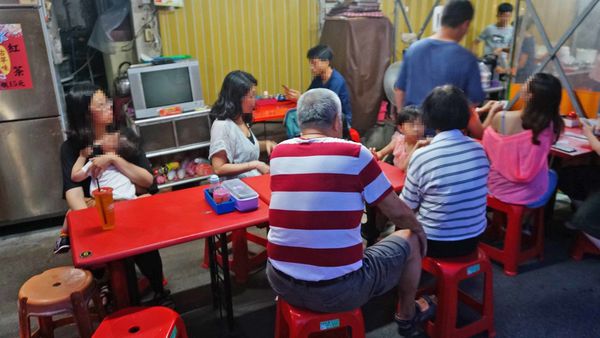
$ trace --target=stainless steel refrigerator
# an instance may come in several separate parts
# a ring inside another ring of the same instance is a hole
[[[43,10],[38,1],[0,0],[0,25],[20,24],[31,76],[31,89],[8,90],[0,88],[0,226],[4,226],[57,215],[64,213],[66,206],[61,197],[62,191],[62,182],[59,149],[63,139],[59,109],[59,100],[61,96],[52,64],[48,53],[47,34],[44,28]]]

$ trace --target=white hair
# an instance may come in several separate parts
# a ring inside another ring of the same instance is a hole
[[[323,128],[331,128],[335,121],[336,117],[341,116],[341,102],[336,93],[328,89],[322,88],[315,89],[312,89],[304,93],[299,99],[297,103],[297,113],[299,125],[302,130],[310,127],[322,129]]]

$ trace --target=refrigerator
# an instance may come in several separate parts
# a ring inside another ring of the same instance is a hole
[[[44,21],[44,11],[39,1],[0,0],[0,40],[5,42],[0,48],[0,227],[63,214],[67,208],[62,196],[62,180],[59,149],[63,139],[62,126],[60,110],[62,95],[48,49],[48,37]],[[12,59],[2,58],[12,51],[15,55]],[[20,38],[15,31],[21,30]]]

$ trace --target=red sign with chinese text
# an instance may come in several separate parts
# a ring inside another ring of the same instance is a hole
[[[30,89],[33,87],[29,65],[23,37],[22,29],[20,24],[0,24],[0,90],[7,90]]]

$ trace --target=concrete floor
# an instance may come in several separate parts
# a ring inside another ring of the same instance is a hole
[[[600,257],[588,257],[579,263],[568,258],[568,250],[572,235],[561,228],[556,228],[546,239],[546,256],[544,262],[532,262],[521,267],[517,277],[506,277],[498,265],[494,265],[495,323],[498,337],[600,337],[600,264]],[[0,256],[4,263],[0,267],[0,300],[0,337],[14,337],[18,335],[17,296],[20,285],[31,276],[52,267],[71,264],[71,254],[53,255],[51,251],[59,226],[0,238]],[[169,282],[168,287],[173,293],[177,311],[182,314],[190,337],[218,337],[227,336],[223,325],[212,308],[210,298],[210,283],[208,271],[200,267],[203,253],[204,241],[197,241],[161,250],[165,272]],[[272,337],[274,326],[274,295],[267,282],[263,271],[256,271],[245,286],[234,285],[234,306],[236,326],[235,337]],[[363,309],[368,337],[396,337],[395,326],[390,319],[394,309],[394,297],[392,292],[368,303]],[[56,337],[77,337],[76,331],[72,326],[56,331]],[[570,214],[563,208],[555,213],[555,220],[564,220]],[[264,230],[253,230],[264,234]]]

